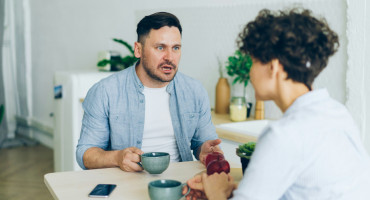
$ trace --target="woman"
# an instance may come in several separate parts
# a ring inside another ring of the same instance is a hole
[[[231,177],[224,173],[207,176],[206,174],[199,175],[188,181],[188,185],[194,190],[193,197],[204,195],[209,199],[227,199],[233,195],[233,199],[361,199],[370,199],[370,160],[359,137],[359,133],[352,118],[345,107],[330,97],[326,89],[313,90],[312,85],[314,80],[327,64],[328,58],[336,52],[339,46],[337,34],[331,30],[325,21],[314,18],[308,10],[294,9],[290,11],[272,12],[268,10],[262,10],[253,22],[248,23],[239,36],[238,44],[241,51],[252,56],[253,64],[250,72],[251,82],[255,90],[256,100],[273,100],[284,114],[281,119],[270,124],[260,136],[251,160],[242,180],[237,189]]]

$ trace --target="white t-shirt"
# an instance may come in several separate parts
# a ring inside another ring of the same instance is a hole
[[[270,124],[260,136],[248,167],[243,178],[234,194],[233,200],[252,199],[276,199],[293,200],[322,199],[349,200],[353,199],[360,200],[370,200],[370,159],[362,143],[357,129],[354,122],[345,107],[331,98],[325,89],[320,89],[308,93],[298,98],[289,108],[281,119]]]
[[[144,87],[143,93],[145,97],[145,117],[143,138],[141,150],[145,152],[167,152],[170,154],[170,158],[171,162],[176,162],[180,161],[180,158],[173,127],[170,113],[169,104],[169,99],[170,95],[166,90],[167,87],[159,88],[150,88]]]

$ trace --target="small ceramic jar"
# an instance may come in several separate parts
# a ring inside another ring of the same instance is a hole
[[[232,97],[230,104],[230,119],[235,122],[244,121],[246,120],[247,114],[247,108],[246,101],[244,97]]]

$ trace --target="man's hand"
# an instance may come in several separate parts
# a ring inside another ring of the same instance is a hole
[[[125,171],[142,171],[143,169],[136,163],[140,162],[140,155],[144,153],[139,149],[135,147],[130,147],[122,150],[106,151],[100,148],[96,147],[92,147],[87,149],[83,156],[83,160],[84,164],[87,169],[95,169],[100,168],[119,167]]]
[[[137,163],[141,161],[140,156],[140,155],[144,153],[144,152],[139,149],[135,147],[130,147],[119,151],[116,158],[117,160],[118,165],[122,170],[127,172],[138,171],[142,171],[143,169],[142,167],[137,164]]]
[[[199,155],[199,159],[205,166],[205,161],[207,154],[211,153],[212,152],[219,152],[223,154],[223,152],[218,145],[222,142],[221,141],[220,139],[216,139],[214,140],[209,140],[203,143],[201,147],[201,150]]]

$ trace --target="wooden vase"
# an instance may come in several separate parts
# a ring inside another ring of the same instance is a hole
[[[264,113],[264,102],[262,101],[256,101],[255,112],[255,118],[256,120],[260,120],[265,118]]]
[[[216,90],[215,109],[215,113],[220,114],[227,114],[229,113],[230,97],[230,87],[227,79],[225,78],[219,78],[219,79],[216,86]]]

